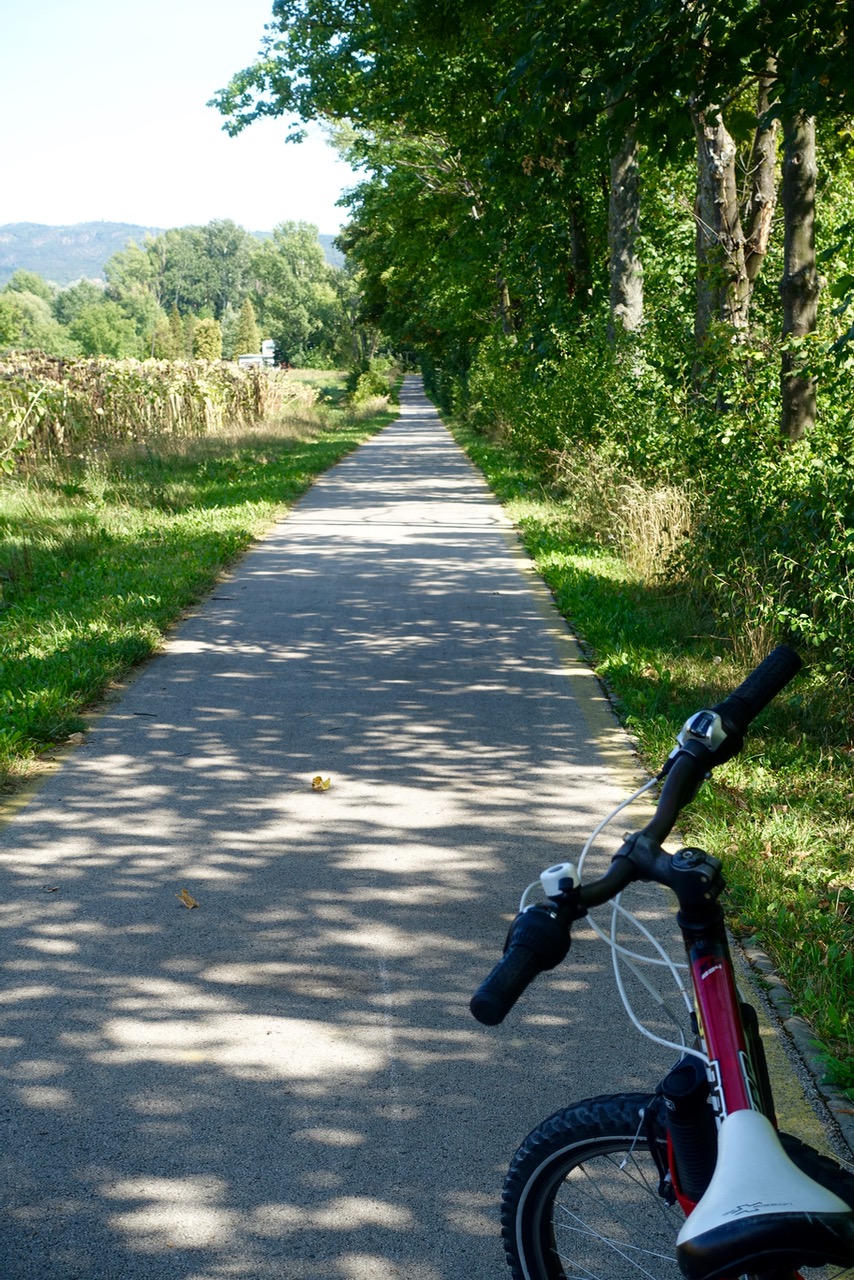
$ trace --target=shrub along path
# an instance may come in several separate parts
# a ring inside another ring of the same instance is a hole
[[[536,984],[502,1029],[484,1031],[467,1014],[468,995],[494,962],[522,886],[564,855],[636,780],[627,741],[516,546],[500,509],[411,379],[402,392],[402,417],[325,475],[222,584],[97,723],[89,739],[0,835],[6,1011],[4,1058],[9,1088],[2,1251],[9,1280],[251,1276],[256,1280],[386,1277],[391,1280],[495,1280],[503,1266],[495,1216],[502,1168],[531,1125],[574,1097],[651,1084],[671,1057],[628,1030],[610,983],[608,958],[582,927],[568,966]]]

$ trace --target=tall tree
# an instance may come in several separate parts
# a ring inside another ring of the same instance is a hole
[[[69,327],[70,334],[85,356],[104,356],[116,359],[134,358],[147,353],[140,350],[140,340],[132,321],[117,302],[108,299],[84,306],[73,319]]]
[[[772,113],[776,96],[776,58],[768,57],[764,72],[758,77],[757,106],[757,121],[748,166],[749,183],[742,218],[745,231],[745,268],[751,293],[769,248],[777,199],[777,146],[780,120]]]
[[[261,340],[257,324],[255,311],[251,299],[247,297],[242,304],[237,326],[234,342],[234,355],[256,353],[260,351]]]
[[[24,269],[18,269],[11,276],[5,286],[6,291],[16,293],[25,293],[38,297],[52,307],[57,290],[37,273]]]
[[[360,160],[383,181],[396,167],[410,170],[420,201],[434,202],[444,218],[450,203],[458,202],[460,219],[476,225],[464,241],[470,272],[478,271],[493,291],[493,311],[507,326],[512,304],[507,304],[508,276],[499,259],[507,243],[512,199],[506,191],[499,198],[485,199],[487,149],[496,145],[496,115],[509,118],[510,112],[495,102],[501,68],[514,53],[496,47],[498,29],[484,0],[464,4],[448,0],[439,9],[423,0],[374,0],[356,7],[343,0],[284,0],[276,6],[274,30],[269,28],[263,55],[254,65],[238,73],[213,101],[225,117],[227,130],[234,134],[260,116],[296,113],[303,119],[350,120],[362,145]]]
[[[211,317],[200,319],[196,326],[193,336],[193,354],[196,359],[211,361],[219,361],[222,357],[222,331],[219,322]]]
[[[279,359],[291,363],[302,363],[313,353],[328,358],[340,348],[344,317],[334,280],[334,270],[326,261],[315,226],[305,223],[285,222],[275,228],[271,239],[260,244],[251,257],[251,272],[254,284],[253,293],[261,322],[274,341]]]
[[[363,269],[364,303],[402,335],[398,298],[411,301],[421,342],[448,354],[458,333],[457,362],[481,339],[483,282],[493,291],[487,313],[493,326],[537,356],[558,356],[583,304],[610,295],[612,328],[636,327],[642,314],[643,276],[638,248],[640,156],[659,191],[666,165],[693,148],[696,177],[696,337],[702,345],[713,323],[728,325],[737,337],[748,332],[754,289],[769,249],[776,198],[776,120],[851,108],[849,37],[838,0],[812,0],[794,10],[782,0],[604,0],[594,7],[586,0],[442,0],[441,6],[420,0],[278,0],[260,60],[235,76],[215,100],[231,133],[263,115],[353,121],[371,179],[359,189],[350,244]],[[415,249],[419,236],[455,290],[439,289],[420,270]],[[394,256],[384,276],[370,220],[393,226]],[[407,245],[397,197],[406,188],[409,193],[413,245]],[[447,323],[453,310],[476,317],[468,328]]]
[[[714,104],[705,109],[695,101],[692,110],[697,146],[696,248],[697,262],[697,302],[695,322],[695,337],[699,347],[705,342],[713,320],[721,319],[740,332],[746,330],[748,293],[745,263],[745,239],[741,225],[736,176],[737,147],[725,125],[720,108]]]
[[[643,323],[643,269],[638,248],[638,237],[640,210],[639,171],[639,148],[636,131],[633,126],[626,133],[619,148],[611,157],[610,171],[609,226],[609,257],[611,336],[615,336],[618,327],[627,334],[636,334]]]
[[[23,329],[23,315],[13,296],[4,292],[0,297],[0,350],[8,349],[17,345],[21,337]]]
[[[110,296],[119,301],[134,293],[148,292],[167,312],[174,304],[181,313],[210,311],[214,318],[220,318],[228,305],[238,306],[246,291],[251,251],[257,243],[255,238],[232,221],[219,219],[203,227],[195,226],[171,229],[158,236],[147,236],[142,247],[131,241],[126,249],[114,254],[105,268]]]
[[[104,298],[104,290],[102,286],[88,280],[81,280],[58,293],[54,301],[53,309],[56,317],[60,323],[67,325],[71,323],[85,307],[99,304]]]
[[[8,287],[1,296],[8,301],[5,309],[7,326],[17,330],[15,345],[20,350],[40,350],[52,355],[72,357],[80,354],[80,348],[68,330],[56,320],[50,303],[42,295],[21,289]]]
[[[206,257],[211,265],[212,304],[215,318],[221,320],[227,305],[237,306],[248,285],[251,254],[256,242],[255,237],[230,220],[214,220],[203,228]]]
[[[170,339],[168,350],[170,359],[182,360],[187,356],[185,336],[182,319],[177,307],[173,304],[170,310],[168,319],[169,323]]]

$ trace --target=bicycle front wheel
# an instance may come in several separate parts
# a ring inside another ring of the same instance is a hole
[[[675,1256],[675,1240],[684,1219],[680,1209],[659,1193],[661,1162],[666,1168],[666,1140],[661,1125],[650,1134],[641,1117],[654,1100],[647,1094],[624,1094],[589,1099],[557,1113],[532,1132],[515,1155],[505,1181],[502,1202],[502,1229],[507,1259],[515,1280],[682,1280]]]

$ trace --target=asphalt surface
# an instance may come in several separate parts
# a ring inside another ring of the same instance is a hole
[[[500,1181],[513,1150],[537,1121],[587,1094],[652,1085],[671,1057],[629,1028],[613,991],[608,954],[581,929],[568,964],[538,981],[502,1027],[486,1031],[468,1015],[468,997],[495,961],[522,888],[543,868],[576,852],[580,839],[625,792],[633,776],[629,746],[518,549],[500,508],[440,422],[414,379],[406,380],[400,419],[325,475],[182,626],[1,835],[4,1155],[3,1274],[10,1280],[233,1280],[498,1280],[506,1273],[496,1225]],[[331,779],[328,791],[312,790],[314,775]]]

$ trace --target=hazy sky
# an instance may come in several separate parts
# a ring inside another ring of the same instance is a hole
[[[118,221],[165,228],[229,217],[250,231],[268,230],[283,220],[313,221],[322,233],[336,233],[347,214],[334,206],[342,191],[358,180],[317,133],[302,146],[285,145],[285,121],[258,121],[233,140],[222,132],[220,114],[205,105],[235,72],[254,61],[273,0],[37,0],[0,0],[0,224],[25,221],[59,225],[92,220]]]

